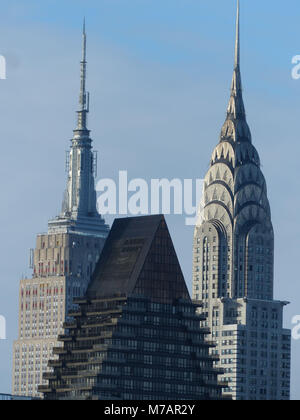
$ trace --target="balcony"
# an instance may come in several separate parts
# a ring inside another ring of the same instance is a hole
[[[208,340],[204,340],[193,338],[191,340],[192,344],[200,345],[202,346],[214,348],[216,347],[216,343],[214,341]]]
[[[219,386],[223,388],[228,388],[229,384],[228,382],[224,382],[218,381],[217,385],[218,383],[218,387]]]
[[[63,328],[66,329],[77,329],[77,323],[74,321],[67,321],[69,322],[65,322],[63,325]]]
[[[217,361],[221,360],[220,359],[220,356],[216,354],[213,354],[209,355],[210,360]]]
[[[89,352],[93,350],[93,346],[90,344],[87,345],[81,344],[78,342],[77,346],[71,350],[72,352],[72,354],[77,354]]]
[[[86,360],[76,360],[68,361],[66,364],[67,367],[75,367],[86,366],[86,365],[88,362],[86,358],[84,359]]]
[[[80,332],[76,337],[76,343],[77,341],[94,340],[98,340],[106,338],[111,338],[113,334],[113,331],[109,330],[107,330],[94,335],[90,335],[90,333],[84,333]]]
[[[50,367],[56,368],[57,367],[61,367],[63,366],[63,362],[59,360],[49,360],[48,365]]]
[[[80,298],[82,297],[78,298],[74,298],[73,301],[74,304],[87,304],[89,303],[87,299],[84,297]]]
[[[208,367],[204,366],[206,367],[197,367],[197,372],[204,373],[213,373],[219,375],[223,375],[224,373],[224,369],[222,368],[210,367],[212,368]]]
[[[59,393],[70,392],[74,392],[74,390],[80,391],[80,394],[85,391],[92,391],[92,389],[93,387],[89,385],[90,386],[78,385],[72,385],[64,384],[57,387],[56,388],[56,392]]]
[[[58,337],[58,341],[63,342],[70,342],[74,339],[73,338],[72,336],[60,335]]]
[[[67,354],[68,352],[67,350],[62,347],[54,347],[53,349],[53,353],[54,355]]]
[[[224,382],[216,381],[209,379],[211,380],[206,380],[204,381],[206,386],[211,387],[219,387],[224,388],[228,387],[228,383]]]
[[[70,392],[74,389],[70,388],[70,386],[66,385],[59,385],[61,386],[56,387],[56,392],[59,393]]]
[[[83,314],[81,310],[82,309],[73,309],[75,310],[71,310],[68,312],[68,316],[72,317],[76,318],[74,317],[79,317],[83,316]]]
[[[61,372],[61,377],[70,376],[72,377],[77,375],[78,374],[78,370],[77,369],[67,368],[68,369],[63,369]]]
[[[204,354],[192,352],[191,355],[191,359],[197,360],[208,361],[219,361],[219,356],[215,355]]]
[[[57,377],[55,373],[51,372],[45,372],[43,375],[43,379],[48,380],[53,380],[57,379]]]
[[[53,388],[52,390],[48,385],[42,385],[38,387],[38,392],[43,393],[51,393],[53,392]]]
[[[96,307],[94,308],[88,308],[87,312],[86,310],[86,315],[89,316],[105,316],[105,315],[109,316],[113,315],[120,314],[122,313],[122,309],[121,307],[113,308],[101,308],[97,309]]]
[[[202,333],[207,334],[211,334],[211,331],[209,327],[201,327],[200,330]]]
[[[117,324],[119,318],[115,318],[105,317],[105,318],[101,320],[97,319],[99,320],[92,321],[90,320],[83,324],[84,327],[89,327],[91,328],[96,327],[109,326],[113,325],[113,326]]]
[[[211,334],[211,332],[210,328],[206,327],[200,327],[199,329],[199,326],[195,327],[186,326],[186,330],[191,332],[195,332],[199,333],[199,332],[203,334],[207,335]]]

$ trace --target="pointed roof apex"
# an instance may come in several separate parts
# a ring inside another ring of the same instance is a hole
[[[87,34],[86,33],[86,21],[84,16],[83,23],[83,35]]]
[[[143,296],[157,302],[166,303],[172,303],[174,299],[190,300],[189,294],[165,219],[163,215],[153,215],[128,218],[115,219],[96,267],[87,291],[87,297],[93,299],[111,297],[116,295],[129,296]],[[161,262],[156,264],[157,255],[161,256]],[[152,276],[155,271],[155,277]]]
[[[85,16],[84,19],[83,24],[82,41],[82,62],[86,63],[86,27]]]
[[[237,7],[236,26],[236,34],[235,53],[235,68],[239,67],[240,63],[240,7],[239,0],[237,0]]]
[[[232,82],[231,89],[231,98],[235,98],[237,103],[233,104],[235,109],[230,106],[228,112],[235,115],[235,118],[239,114],[240,116],[245,114],[243,103],[242,94],[242,86],[240,68],[240,4],[239,0],[237,0],[237,5],[236,28],[235,50],[234,69]]]
[[[231,90],[232,90],[232,94],[236,96],[240,92],[242,91],[242,87],[240,71],[240,4],[239,0],[237,0],[237,4],[236,25],[236,31],[235,48],[234,69],[233,80]]]
[[[231,93],[229,103],[227,110],[227,117],[221,133],[221,141],[231,137],[236,141],[243,139],[247,141],[251,142],[251,136],[249,128],[246,122],[246,115],[243,101],[242,90],[242,85],[240,67],[240,2],[237,0],[236,32],[235,47],[234,69],[231,87]],[[234,124],[234,128],[233,128],[232,121]]]

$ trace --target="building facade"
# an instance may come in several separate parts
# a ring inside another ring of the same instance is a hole
[[[75,301],[80,307],[70,313],[73,319],[65,324],[66,332],[58,338],[63,346],[54,348],[54,354],[59,357],[49,362],[53,372],[44,374],[49,383],[39,388],[47,400],[196,400],[221,399],[222,388],[218,381],[219,370],[212,365],[218,358],[209,353],[213,344],[204,339],[209,332],[207,328],[200,328],[199,322],[205,318],[197,313],[198,305],[191,301],[167,226],[163,216],[150,216],[115,220],[85,297]]]
[[[53,347],[57,345],[57,335],[63,331],[62,326],[66,319],[66,315],[73,307],[73,298],[84,294],[88,286],[90,279],[100,255],[109,230],[103,219],[98,213],[96,205],[96,195],[94,183],[96,162],[92,147],[90,132],[87,128],[87,115],[89,111],[89,96],[86,90],[86,34],[84,28],[83,35],[83,54],[81,64],[81,84],[77,127],[74,133],[67,163],[68,177],[66,190],[61,213],[57,218],[48,222],[48,233],[37,236],[36,247],[32,256],[33,277],[29,279],[22,279],[20,283],[19,300],[19,317],[18,340],[14,341],[13,356],[13,395],[38,396],[37,387],[43,383],[43,374],[48,368],[48,363]]]
[[[239,7],[238,3],[234,70],[226,121],[223,125],[219,143],[213,151],[209,169],[205,177],[203,195],[198,219],[194,234],[193,271],[193,297],[203,301],[203,312],[208,318],[201,324],[211,329],[211,338],[218,346],[212,351],[220,357],[220,361],[215,363],[226,371],[221,379],[229,384],[224,393],[236,399],[289,399],[290,383],[290,331],[283,328],[283,308],[288,302],[275,301],[273,297],[274,255],[274,235],[265,179],[261,170],[260,159],[257,151],[252,143],[251,133],[247,123],[243,100],[240,67],[240,40]]]
[[[0,401],[8,401],[25,400],[32,400],[32,398],[30,397],[24,397],[15,395],[7,394],[0,394]]]

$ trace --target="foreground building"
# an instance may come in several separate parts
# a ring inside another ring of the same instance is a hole
[[[86,35],[84,29],[83,38],[83,54],[81,66],[80,108],[78,112],[78,121],[73,137],[67,165],[68,175],[67,187],[61,214],[56,219],[49,221],[48,233],[37,236],[36,246],[32,258],[33,277],[29,279],[22,279],[20,283],[19,304],[19,329],[18,340],[14,342],[13,359],[13,395],[38,396],[37,387],[43,383],[42,375],[47,369],[48,362],[53,348],[57,343],[57,336],[62,330],[63,323],[66,319],[66,315],[73,306],[73,297],[84,295],[108,234],[108,227],[97,211],[94,181],[96,163],[89,131],[87,127],[87,115],[89,111],[89,96],[86,90]]]
[[[168,229],[163,216],[151,216],[127,219],[118,219],[114,223],[85,297],[75,301],[80,307],[71,313],[73,320],[65,324],[66,333],[58,338],[64,347],[54,348],[54,353],[60,357],[48,363],[54,371],[45,375],[50,384],[40,388],[46,399],[55,400],[71,399],[98,400],[150,400],[221,399],[221,387],[217,382],[218,370],[212,366],[217,357],[208,355],[212,344],[205,340],[208,330],[204,328],[200,329],[199,322],[203,317],[197,313],[197,305],[191,301]]]
[[[270,208],[267,196],[266,181],[261,171],[259,155],[252,143],[250,130],[246,121],[245,109],[243,103],[240,64],[239,7],[238,8],[234,71],[226,121],[223,126],[219,143],[213,152],[209,170],[205,177],[202,208],[194,235],[193,278],[193,292],[194,298],[203,300],[203,312],[208,318],[201,324],[211,329],[210,339],[214,340],[218,346],[212,353],[219,355],[220,361],[215,364],[224,369],[223,381],[229,383],[224,393],[238,400],[288,400],[290,395],[290,331],[283,328],[283,309],[287,302],[273,301],[274,237]]]
[[[28,397],[20,396],[8,394],[0,394],[0,401],[8,401],[25,400],[31,400],[34,398]]]

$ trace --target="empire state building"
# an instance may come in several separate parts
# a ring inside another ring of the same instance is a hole
[[[194,234],[193,269],[193,294],[195,299],[202,300],[207,320],[202,323],[211,329],[211,338],[218,346],[213,352],[220,357],[220,362],[216,362],[217,366],[223,368],[225,372],[221,379],[227,386],[225,393],[236,399],[252,400],[261,399],[289,399],[290,391],[290,331],[282,328],[283,320],[283,308],[288,302],[275,301],[273,297],[274,245],[274,234],[265,178],[262,172],[259,155],[252,141],[251,133],[247,123],[242,91],[240,64],[240,22],[238,1],[234,69],[226,120],[222,128],[219,142],[213,151],[208,172],[205,177],[201,209]]]
[[[84,295],[110,229],[97,211],[95,185],[96,156],[92,149],[92,142],[87,125],[87,117],[89,110],[89,95],[86,89],[86,34],[84,26],[82,39],[83,43],[82,50],[80,91],[78,117],[67,162],[68,179],[61,214],[53,220],[48,222],[48,233],[37,235],[36,247],[32,255],[33,275],[31,279],[24,279],[20,280],[19,303],[19,320],[18,339],[14,342],[13,355],[13,395],[39,396],[38,386],[44,383],[43,374],[49,370],[48,363],[53,347],[58,346],[57,340],[59,334],[63,332],[63,324],[69,311],[73,306],[73,298]]]

